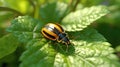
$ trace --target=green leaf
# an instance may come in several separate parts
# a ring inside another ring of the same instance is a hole
[[[28,50],[24,52],[20,59],[22,61],[23,61],[20,66],[21,67],[53,67],[54,60],[55,54],[56,53],[52,47],[47,43],[46,42],[43,38],[42,40],[34,40],[31,42],[27,44],[30,45],[31,43],[31,45],[28,49]]]
[[[8,32],[12,32],[17,38],[18,36],[19,41],[23,42],[27,42],[32,39],[35,38],[39,37],[41,35],[40,32],[41,29],[43,24],[41,24],[43,23],[38,21],[38,20],[31,18],[33,17],[25,16],[20,16],[16,18],[11,22],[11,26],[7,29]]]
[[[19,44],[17,40],[12,34],[7,34],[9,35],[6,35],[1,38],[0,39],[0,59],[4,57],[5,56],[6,56],[14,52],[16,49],[18,45]]]
[[[64,16],[67,9],[67,4],[59,2],[56,2],[52,3],[48,3],[44,5],[42,5],[40,11],[40,15],[43,21],[47,23],[48,22],[60,22],[60,21],[63,17]]]
[[[36,39],[30,41],[27,45],[27,49],[22,55],[20,59],[23,62],[20,65],[20,67],[101,67],[103,66],[108,67],[112,66],[115,67],[120,65],[117,59],[119,59],[113,54],[112,54],[114,50],[109,46],[111,46],[102,35],[99,34],[96,30],[87,28],[87,29],[84,30],[79,32],[69,32],[70,38],[74,40],[71,40],[71,42],[75,45],[69,45],[67,52],[66,53],[67,46],[59,43],[51,42],[48,41],[48,43],[44,38],[40,40]],[[110,63],[113,61],[114,61],[114,63]]]
[[[69,14],[62,20],[62,24],[65,30],[68,31],[79,31],[85,28],[96,20],[100,18],[108,13],[108,11],[105,6],[93,6],[89,8],[83,8],[85,9],[78,10]]]
[[[120,45],[119,45],[114,49],[118,52],[120,52]]]

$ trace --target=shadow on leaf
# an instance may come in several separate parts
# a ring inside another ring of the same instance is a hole
[[[68,46],[64,44],[55,42],[55,41],[50,42],[55,45],[52,45],[53,48],[58,52],[65,55],[71,55],[75,53],[75,49],[73,44],[68,45]]]

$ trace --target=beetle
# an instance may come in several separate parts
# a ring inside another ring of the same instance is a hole
[[[49,23],[47,24],[43,27],[41,31],[43,36],[48,39],[55,41],[60,42],[64,44],[69,45],[70,43],[70,41],[67,34],[66,34],[64,30],[59,24]]]

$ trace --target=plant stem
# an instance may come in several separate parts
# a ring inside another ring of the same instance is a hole
[[[35,18],[39,18],[39,11],[40,5],[38,1],[37,0],[33,1],[34,0],[29,0],[29,1],[33,7],[32,17],[33,16]]]
[[[28,0],[31,5],[32,5],[33,9],[32,13],[30,14],[33,16],[34,16],[35,10],[35,5],[33,1],[32,0]]]
[[[14,9],[6,7],[0,7],[0,11],[10,11],[19,15],[25,15],[20,12]]]
[[[77,6],[80,1],[81,0],[76,0],[75,5],[74,3],[72,11],[76,11],[75,10]]]
[[[70,5],[69,3],[70,11],[70,12],[72,11],[76,11],[75,10],[77,6],[80,1],[81,0],[71,0]]]

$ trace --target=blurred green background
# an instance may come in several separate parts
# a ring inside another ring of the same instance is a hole
[[[120,0],[80,0],[79,3],[81,5],[84,7],[89,7],[99,5],[106,5],[110,11],[110,13],[96,21],[94,21],[96,22],[90,25],[99,31],[98,32],[102,34],[107,40],[108,42],[112,44],[112,46],[115,50],[115,54],[120,58]],[[48,2],[53,2],[58,1],[66,3],[69,5],[73,0],[0,0],[0,37],[2,37],[7,34],[9,33],[6,32],[6,28],[10,25],[10,21],[16,17],[20,15],[29,15],[35,18],[38,18],[39,17],[38,14],[39,7],[43,4],[47,3]],[[17,67],[19,63],[19,61],[17,61],[19,57],[24,49],[20,50],[22,49],[18,48],[22,46],[19,46],[15,52],[9,55],[9,57],[7,56],[2,59],[0,59],[0,67],[6,67],[7,64],[10,67]]]

